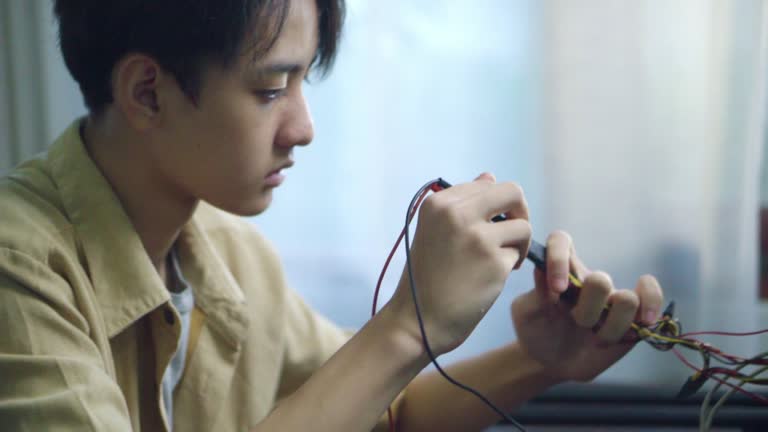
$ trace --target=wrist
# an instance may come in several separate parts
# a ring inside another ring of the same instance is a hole
[[[527,374],[526,380],[530,382],[533,386],[543,390],[547,388],[567,381],[557,371],[534,358],[519,342],[514,342],[506,347],[509,356],[512,357],[511,364],[520,365],[520,370]]]
[[[417,321],[408,317],[404,317],[402,312],[393,307],[390,302],[377,313],[374,319],[379,320],[389,342],[395,353],[408,361],[420,365],[423,369],[430,361],[425,349]]]

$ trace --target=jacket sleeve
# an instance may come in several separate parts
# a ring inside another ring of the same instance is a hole
[[[284,319],[286,343],[285,360],[278,397],[279,399],[289,395],[299,387],[354,335],[354,331],[341,329],[321,315],[311,309],[297,293],[290,289],[286,289],[286,297]],[[389,431],[387,414],[384,413],[374,431]],[[392,404],[393,414],[397,418],[397,409],[405,392],[402,392]],[[361,363],[360,367],[367,367]]]
[[[84,431],[131,431],[131,426],[127,406],[118,385],[108,374],[103,357],[89,334],[88,324],[76,307],[71,288],[66,281],[41,263],[17,251],[0,248],[0,356],[0,416],[4,430],[35,431],[39,430]]]

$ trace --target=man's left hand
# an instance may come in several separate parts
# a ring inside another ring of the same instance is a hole
[[[551,234],[547,241],[547,275],[538,270],[534,270],[535,288],[515,300],[512,305],[512,315],[519,342],[527,353],[546,368],[553,379],[562,380],[590,381],[622,357],[634,346],[635,342],[627,340],[632,322],[649,325],[655,322],[661,309],[663,298],[662,290],[654,277],[646,275],[639,279],[634,290],[616,290],[609,275],[600,271],[589,272],[576,255],[571,237],[565,232],[559,231]],[[575,305],[570,305],[558,299],[568,286],[568,272],[574,273],[584,282]],[[604,313],[605,305],[610,305],[610,310]]]

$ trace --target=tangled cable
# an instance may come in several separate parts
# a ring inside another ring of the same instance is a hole
[[[763,376],[768,369],[768,351],[749,358],[745,358],[727,353],[712,345],[691,337],[702,335],[748,336],[768,333],[768,329],[745,333],[723,332],[702,332],[682,333],[682,327],[678,319],[674,318],[674,302],[671,302],[659,320],[651,327],[632,326],[638,337],[660,351],[672,351],[681,362],[695,371],[684,383],[678,394],[679,399],[694,395],[710,379],[716,382],[708,391],[701,406],[699,419],[700,431],[705,432],[710,430],[716,413],[734,393],[740,392],[761,403],[768,405],[768,398],[743,388],[746,384],[759,385],[768,385],[768,377]],[[698,353],[701,358],[701,367],[696,366],[686,359],[677,347],[684,348]],[[729,387],[728,391],[724,392],[717,401],[713,401],[715,393],[723,386]],[[741,372],[748,367],[754,368],[749,372]]]
[[[659,351],[672,351],[679,360],[695,372],[688,378],[678,393],[679,398],[689,397],[699,391],[709,379],[716,382],[706,395],[701,408],[699,422],[701,432],[709,431],[717,411],[735,392],[740,392],[761,403],[768,405],[768,397],[743,389],[746,384],[757,385],[768,385],[768,377],[763,377],[768,369],[768,351],[752,357],[746,358],[730,354],[693,337],[704,335],[750,336],[768,333],[768,329],[743,333],[711,331],[683,333],[680,321],[674,315],[675,303],[671,301],[657,321],[649,326],[636,323],[631,323],[632,341],[643,341]],[[423,185],[414,196],[408,207],[404,226],[384,265],[375,289],[371,315],[376,315],[379,291],[385,274],[393,256],[403,239],[405,239],[406,266],[413,300],[425,349],[431,361],[439,373],[452,384],[473,394],[513,426],[524,432],[524,427],[474,389],[456,381],[443,370],[431,350],[424,327],[411,265],[409,231],[410,224],[420,205],[430,191],[437,192],[452,186],[439,177]],[[527,257],[540,271],[546,272],[546,247],[532,240]],[[575,304],[583,284],[572,272],[569,276],[570,286],[560,297],[562,301]],[[677,347],[699,353],[703,364],[699,368],[685,358]],[[390,432],[396,431],[391,407],[388,411]],[[714,395],[723,385],[730,388],[714,402]],[[497,222],[507,219],[504,215],[498,215],[491,220]],[[610,304],[604,307],[604,314],[610,310]],[[745,373],[747,367],[754,368]]]

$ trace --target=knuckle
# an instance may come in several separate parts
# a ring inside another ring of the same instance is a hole
[[[568,264],[568,260],[567,256],[563,253],[559,251],[552,249],[551,253],[547,249],[547,261],[551,264],[562,266]]]
[[[577,325],[583,328],[587,328],[591,327],[595,325],[599,319],[599,317],[595,317],[589,314],[583,310],[578,310],[574,309],[573,318]]]
[[[615,343],[619,341],[623,333],[613,329],[604,328],[597,333],[597,338],[602,342],[607,344],[611,344]]]
[[[497,185],[495,182],[483,181],[485,182],[479,182],[478,186],[480,190],[484,192],[489,190]]]
[[[506,182],[498,185],[504,195],[509,197],[513,203],[513,207],[519,210],[527,210],[527,201],[526,203],[524,192],[522,188],[519,184],[512,182]]]
[[[613,285],[611,277],[606,273],[602,271],[596,271],[587,276],[586,280],[586,284],[592,289],[603,294],[608,294],[613,290]]]
[[[593,304],[586,304],[579,302],[572,311],[572,317],[580,327],[586,328],[590,328],[597,324],[600,321],[603,311],[602,305]]]
[[[447,205],[442,208],[440,212],[441,216],[445,219],[450,226],[456,228],[464,226],[466,221],[464,215],[458,207],[453,205]]]
[[[434,194],[426,197],[424,201],[421,206],[421,211],[424,214],[435,214],[439,213],[441,208],[445,205],[442,197],[438,194]]]
[[[436,194],[428,196],[423,203],[423,211],[431,217],[447,222],[450,226],[457,227],[462,225],[463,221],[463,217],[458,207],[452,202],[443,198]]]
[[[623,309],[633,311],[637,310],[640,304],[639,298],[634,292],[627,290],[621,290],[616,293],[614,303],[619,306]]]
[[[511,193],[513,193],[520,198],[524,198],[525,195],[523,187],[518,183],[516,182],[508,182],[505,184],[507,184],[509,188]]]
[[[571,314],[574,321],[579,327],[587,327],[588,323],[586,322],[586,318],[583,313],[579,310],[575,308],[576,309],[573,309]]]
[[[489,246],[487,242],[482,234],[480,229],[476,227],[471,227],[466,230],[466,233],[464,239],[467,248],[475,254],[478,254],[483,257],[489,257],[491,254]]]
[[[533,235],[533,230],[532,226],[530,222],[526,220],[518,220],[516,226],[522,241],[529,242]]]
[[[552,231],[549,236],[549,241],[561,239],[568,245],[572,245],[572,239],[571,235],[567,232],[561,229],[557,229],[557,230]]]

